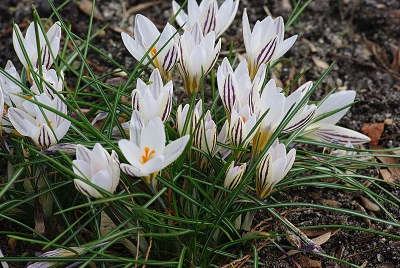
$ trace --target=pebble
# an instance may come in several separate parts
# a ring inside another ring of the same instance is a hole
[[[393,123],[393,119],[389,118],[388,118],[384,120],[384,124],[387,125],[392,125]]]

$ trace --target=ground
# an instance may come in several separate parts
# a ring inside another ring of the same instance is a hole
[[[379,1],[375,0],[314,0],[286,32],[287,37],[298,34],[297,42],[285,56],[293,61],[280,63],[273,71],[276,80],[284,86],[304,70],[308,70],[301,80],[300,84],[310,80],[315,82],[325,70],[325,66],[335,61],[335,66],[313,95],[312,100],[318,100],[333,89],[344,90],[353,90],[357,92],[356,103],[339,124],[359,132],[364,124],[377,123],[384,123],[384,130],[377,145],[387,148],[399,147],[400,107],[400,46],[400,2],[396,0]],[[321,246],[326,253],[364,267],[400,267],[399,241],[372,234],[342,229]],[[120,37],[120,30],[132,30],[134,12],[130,15],[123,11],[135,6],[147,2],[134,0],[124,1],[98,1],[97,7],[103,19],[94,19],[94,31],[109,23],[109,27],[94,40],[93,44],[126,68],[132,67],[136,62],[125,48]],[[51,11],[46,0],[19,1],[15,0],[4,0],[0,8],[0,47],[1,51],[0,66],[5,67],[7,60],[12,60],[19,70],[21,66],[13,50],[11,32],[12,22],[20,24],[23,29],[26,22],[32,20],[32,3],[36,6],[41,17],[47,17]],[[257,1],[241,0],[236,18],[232,25],[222,37],[222,51],[227,51],[232,41],[235,49],[242,57],[245,52],[241,34],[241,19],[245,6],[252,26],[258,20],[265,18],[268,12],[274,16],[283,16],[286,22],[291,12],[291,1]],[[382,224],[368,223],[361,219],[322,210],[307,209],[298,211],[294,209],[286,217],[297,226],[338,224],[356,226],[400,235],[400,230]],[[339,202],[340,207],[358,210],[360,205],[360,193],[351,194],[327,189],[319,189],[312,186],[299,189],[286,191],[276,199],[283,202],[290,202],[296,198],[296,202],[320,203],[324,200]],[[78,6],[77,1],[73,0],[60,10],[63,20],[71,23],[72,31],[85,39],[89,18]],[[171,3],[167,1],[158,1],[138,12],[148,17],[161,29],[171,17]],[[282,254],[276,249],[265,248],[260,253],[261,260],[269,263],[268,267],[294,267],[288,259],[277,260]],[[307,254],[308,258],[298,254],[295,258],[304,267],[346,267],[348,266]],[[104,69],[111,71],[115,67],[93,51],[89,51],[88,57],[96,73],[100,75]],[[395,195],[400,196],[399,188],[385,184],[379,185]],[[179,98],[184,91],[179,81],[174,86],[174,94]],[[399,220],[399,208],[388,205],[388,210]],[[261,222],[270,216],[261,212],[256,215],[256,221]],[[0,230],[11,230],[3,219],[0,223]],[[74,87],[75,80],[67,73],[68,85]],[[371,189],[385,196],[383,190],[371,185]],[[0,241],[1,248],[7,253],[11,251]],[[375,170],[368,175],[379,177],[379,172]],[[374,212],[380,217],[385,218],[384,212]],[[54,0],[54,5],[58,6],[64,1]],[[22,255],[25,249],[19,249]]]

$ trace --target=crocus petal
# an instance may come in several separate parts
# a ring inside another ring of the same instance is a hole
[[[370,141],[370,138],[358,132],[345,128],[339,126],[323,124],[316,130],[304,136],[315,140],[329,143],[333,140],[337,140],[342,146],[346,145],[350,141],[354,145],[362,144]]]
[[[93,175],[91,182],[96,185],[102,188],[107,191],[111,192],[112,184],[112,179],[111,174],[109,170],[100,170],[100,171]]]
[[[53,134],[53,133],[49,127],[47,125],[43,124],[42,124],[38,129],[34,137],[31,137],[37,145],[41,148],[47,148],[57,143],[57,141]]]
[[[164,154],[165,155],[164,162],[162,168],[164,168],[171,164],[174,161],[181,155],[187,144],[189,140],[190,136],[191,135],[186,135],[172,142],[165,147]]]
[[[82,160],[86,162],[86,163],[90,163],[91,159],[92,152],[84,146],[78,144],[76,151],[76,157],[78,160]]]
[[[349,90],[350,91],[341,91],[333,94],[328,97],[318,108],[316,112],[315,116],[317,116],[333,111],[350,104],[353,103],[357,92]],[[350,107],[347,108],[317,122],[317,124],[330,124],[334,125],[346,114]]]
[[[29,136],[28,131],[24,125],[23,121],[25,119],[32,123],[34,126],[36,122],[34,118],[25,112],[19,109],[11,107],[8,111],[8,116],[11,122],[14,127],[20,134],[24,136]]]
[[[78,191],[85,195],[89,197],[98,198],[103,198],[103,196],[94,188],[88,184],[78,179],[74,179],[74,184]]]

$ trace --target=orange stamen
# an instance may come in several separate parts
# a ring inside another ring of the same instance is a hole
[[[244,117],[242,117],[243,122],[245,123],[246,122],[246,118]]]
[[[42,125],[39,123],[38,126],[39,127]],[[52,124],[52,121],[49,121],[50,124]],[[48,123],[47,125],[50,127]]]
[[[153,57],[157,54],[157,50],[156,47],[153,47],[150,52],[151,56]],[[154,59],[154,64],[155,64],[158,69],[159,67],[159,65],[157,57]],[[146,48],[149,49],[149,48],[150,47]]]
[[[7,116],[6,115],[8,112],[8,106],[6,105],[4,105],[4,111],[6,112],[3,112],[3,116]]]
[[[143,160],[142,163],[143,164],[147,162],[150,158],[151,155],[156,153],[155,149],[154,151],[153,149],[149,154],[150,148],[146,147],[144,148],[145,154],[146,155],[141,156],[142,160]]]

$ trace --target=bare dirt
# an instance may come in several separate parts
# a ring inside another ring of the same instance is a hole
[[[356,103],[345,117],[340,121],[340,125],[359,131],[365,123],[384,123],[384,131],[377,145],[387,148],[399,147],[400,120],[400,75],[399,71],[400,17],[400,2],[396,0],[314,0],[299,18],[287,31],[287,36],[298,34],[298,39],[292,49],[285,55],[292,62],[281,62],[273,71],[276,79],[284,86],[304,70],[308,70],[301,80],[300,84],[310,80],[315,82],[324,71],[324,65],[336,62],[335,66],[312,96],[313,100],[319,100],[334,88],[341,90],[353,90],[357,92]],[[363,267],[377,268],[400,267],[400,244],[398,240],[363,232],[342,229],[321,246],[326,253]],[[107,22],[111,25],[92,43],[126,68],[133,67],[136,62],[125,48],[120,38],[119,27],[128,30],[132,30],[133,14],[127,16],[121,3],[125,4],[125,10],[147,1],[111,1],[98,1],[97,6],[104,20],[94,20],[94,30],[101,29]],[[12,60],[19,70],[21,66],[14,52],[10,30],[13,22],[20,24],[32,20],[32,3],[36,6],[42,18],[52,14],[46,0],[19,1],[15,0],[3,0],[0,10],[0,47],[1,51],[0,66],[5,66],[7,60]],[[257,1],[241,0],[235,21],[222,37],[223,44],[222,50],[227,51],[232,41],[238,53],[245,53],[241,32],[241,18],[246,6],[251,25],[267,16],[265,7],[274,16],[283,16],[286,22],[291,12],[290,6],[283,4],[290,1]],[[286,217],[298,227],[304,226],[337,224],[361,227],[400,235],[400,230],[383,224],[369,223],[362,219],[324,210],[303,209],[298,211],[294,208]],[[360,210],[361,198],[359,193],[351,194],[329,189],[321,189],[314,187],[305,187],[287,191],[275,197],[282,202],[297,202],[320,203],[324,200],[335,201],[337,206],[354,210]],[[79,9],[77,1],[73,0],[59,11],[65,21],[71,23],[72,31],[84,39],[88,28],[89,17]],[[161,29],[171,17],[171,5],[169,1],[160,1],[139,12],[148,17]],[[282,255],[278,249],[265,248],[260,251],[260,261],[268,263],[267,267],[294,267],[293,263],[285,259],[277,259]],[[347,267],[349,266],[308,254],[299,254],[294,257],[304,267]],[[103,74],[102,68],[111,72],[115,67],[91,49],[87,57],[92,63],[92,67],[98,76]],[[399,188],[379,182],[379,186],[395,195],[400,196]],[[10,256],[11,250],[6,243],[4,236],[0,236],[0,246],[6,255]],[[400,220],[399,208],[388,204],[387,209],[395,216],[396,220]],[[26,251],[27,244],[20,243],[13,256],[19,256]],[[175,95],[179,97],[184,91],[180,82],[174,82]],[[263,211],[256,215],[257,222],[261,222],[270,217]],[[0,223],[0,230],[14,230],[3,219]],[[75,79],[66,72],[69,86],[75,87]],[[370,188],[383,196],[387,197],[383,190],[371,185]],[[383,212],[374,212],[377,217],[388,219]],[[380,176],[378,170],[369,172],[370,176]],[[264,223],[272,225],[267,230],[276,229],[271,220]],[[59,6],[63,1],[54,0],[54,5]],[[286,240],[282,238],[281,245],[289,245]]]

